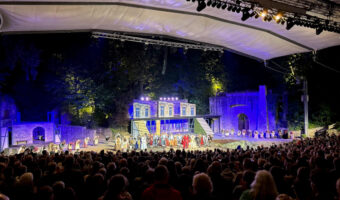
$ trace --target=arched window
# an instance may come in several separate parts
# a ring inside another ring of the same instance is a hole
[[[242,129],[248,130],[249,128],[249,120],[247,116],[248,115],[243,114],[239,114],[238,117],[238,129],[240,130],[244,130]]]
[[[33,143],[38,143],[45,142],[45,132],[44,128],[40,127],[37,127],[33,129]]]

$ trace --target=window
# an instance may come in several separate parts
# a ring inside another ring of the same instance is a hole
[[[148,117],[149,109],[147,108],[145,108],[145,117]]]
[[[174,108],[170,107],[169,108],[169,116],[172,116],[173,114],[173,110],[172,109]]]
[[[191,107],[191,116],[194,116],[194,109],[195,108]]]
[[[185,116],[186,114],[186,107],[182,107],[182,116]]]
[[[162,116],[163,118],[164,114],[164,106],[160,106],[160,116]]]
[[[140,116],[140,108],[137,107],[135,111],[136,117],[137,118],[141,117]]]

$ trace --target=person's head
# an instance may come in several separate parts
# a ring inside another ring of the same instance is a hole
[[[340,195],[340,178],[339,178],[336,183],[336,190],[338,194],[339,197]]]
[[[167,167],[163,165],[159,165],[155,168],[154,175],[155,183],[157,183],[166,184],[168,181],[168,177],[169,175]]]
[[[27,172],[20,176],[19,182],[21,186],[28,187],[30,188],[31,186],[33,189],[33,174],[29,172]]]
[[[286,194],[279,194],[276,198],[275,200],[292,200],[294,199]]]
[[[210,178],[207,174],[203,173],[199,173],[193,177],[193,185],[194,193],[197,194],[210,194],[212,191],[213,187],[212,182]]]
[[[9,197],[5,195],[0,193],[0,200],[9,200]]]
[[[264,199],[262,200],[269,199],[274,199],[278,194],[277,190],[276,185],[272,176],[268,171],[264,170],[261,170],[256,173],[255,179],[251,185],[251,192],[255,199]]]
[[[243,172],[242,180],[244,184],[247,188],[250,188],[251,183],[254,181],[255,176],[255,172],[254,172],[250,170],[247,170]]]
[[[37,194],[38,194],[38,199],[41,200],[53,200],[54,198],[53,189],[49,186],[45,185],[45,186],[40,187]]]
[[[125,191],[127,186],[128,186],[128,182],[127,178],[123,175],[122,174],[118,174],[113,176],[112,176],[109,183],[109,188],[108,186],[109,193],[116,195],[120,193]]]

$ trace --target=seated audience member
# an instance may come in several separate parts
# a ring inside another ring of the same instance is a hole
[[[265,170],[261,170],[256,173],[255,179],[253,183],[251,185],[251,189],[243,192],[240,198],[240,200],[275,200],[275,199],[278,194],[274,180],[272,176],[269,172]]]
[[[210,178],[207,174],[203,173],[198,173],[200,174],[196,174],[193,178],[193,191],[194,195],[193,199],[198,200],[206,200],[213,199],[212,196],[212,191],[213,187],[212,182]]]
[[[160,165],[156,167],[154,174],[155,174],[154,179],[154,184],[145,190],[142,195],[142,200],[181,200],[182,198],[180,192],[178,191],[168,184],[169,174],[167,169],[164,165]]]
[[[127,191],[128,181],[126,177],[120,174],[113,176],[110,180],[108,187],[108,189],[105,193],[104,197],[100,198],[100,200],[132,200],[132,199],[131,195]]]

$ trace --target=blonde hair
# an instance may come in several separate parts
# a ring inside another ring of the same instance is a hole
[[[261,170],[256,173],[255,179],[251,185],[251,193],[253,196],[255,200],[259,199],[264,200],[274,200],[278,194],[277,190],[276,185],[272,176],[268,171],[264,170]]]
[[[200,193],[211,193],[213,189],[213,185],[211,180],[209,176],[207,174],[203,173],[199,173],[193,177],[193,188],[195,193],[199,192]]]

